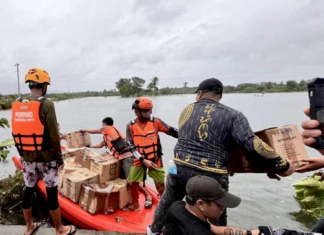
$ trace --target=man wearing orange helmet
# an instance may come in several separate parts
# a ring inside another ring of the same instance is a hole
[[[50,78],[47,72],[39,68],[31,68],[25,77],[25,81],[30,86],[31,94],[23,99],[19,98],[12,104],[12,132],[18,152],[22,158],[24,182],[26,186],[22,204],[24,217],[26,222],[26,235],[34,234],[37,229],[41,226],[41,223],[32,223],[32,205],[31,203],[34,190],[39,178],[43,178],[46,188],[48,203],[48,207],[54,223],[56,231],[56,235],[61,235],[72,234],[76,232],[76,227],[71,225],[69,226],[63,226],[61,220],[60,207],[59,207],[57,191],[58,179],[58,172],[59,168],[63,169],[63,161],[61,151],[60,140],[57,125],[57,121],[53,102],[43,97],[47,91],[47,86],[50,85]]]
[[[136,99],[132,106],[137,117],[128,124],[126,130],[126,139],[132,143],[141,155],[139,159],[136,158],[129,174],[128,178],[131,183],[131,189],[132,203],[128,208],[132,210],[139,209],[138,196],[138,187],[140,182],[145,182],[146,176],[146,170],[148,167],[148,174],[154,181],[157,190],[161,197],[165,188],[164,182],[165,180],[165,173],[163,168],[162,155],[162,149],[158,133],[161,132],[165,133],[176,138],[178,137],[178,130],[166,124],[158,118],[151,116],[153,105],[152,101],[149,98],[141,97]],[[147,197],[145,207],[148,208],[152,206],[152,199]]]

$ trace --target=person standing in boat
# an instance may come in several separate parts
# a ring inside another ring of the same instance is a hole
[[[304,144],[310,147],[314,147],[316,140],[315,138],[320,137],[322,134],[321,130],[317,129],[318,127],[319,129],[319,122],[316,120],[307,120],[302,123],[303,130],[302,135],[304,139]],[[317,149],[322,156],[323,157],[314,158],[310,158],[301,160],[301,164],[300,167],[295,171],[301,173],[317,170],[324,168],[324,150],[322,149]],[[313,229],[312,232],[319,232],[323,234],[324,234],[324,215],[318,222]],[[308,117],[310,114],[310,110],[311,109],[307,108],[303,111]]]
[[[114,122],[113,118],[107,117],[102,120],[102,127],[97,129],[82,129],[81,132],[87,132],[91,134],[103,134],[103,141],[96,145],[87,146],[90,148],[101,148],[105,146],[112,155],[121,161],[121,165],[126,179],[128,178],[129,172],[134,162],[134,156],[130,151],[130,147],[126,140],[125,136],[124,136],[119,129],[113,126]],[[144,187],[140,185],[139,188],[145,195],[148,200],[153,201],[151,196]],[[152,206],[151,205],[146,206]]]
[[[141,159],[135,159],[128,178],[131,183],[131,190],[132,202],[129,206],[130,211],[139,209],[138,196],[138,187],[140,182],[145,182],[147,171],[148,168],[148,174],[154,181],[157,191],[161,197],[165,188],[164,181],[165,183],[165,173],[162,160],[162,148],[159,135],[159,131],[176,138],[178,137],[178,131],[177,129],[166,124],[160,119],[155,117],[151,117],[153,106],[152,101],[146,97],[138,97],[132,105],[132,109],[133,109],[137,118],[133,120],[127,125],[126,132],[126,139],[132,143],[141,155]],[[145,201],[151,205],[152,205],[152,201]]]
[[[230,158],[230,148],[232,143],[239,145],[258,157],[267,159],[268,166],[276,168],[276,173],[282,176],[286,176],[290,175],[295,171],[294,166],[282,158],[270,147],[260,139],[256,137],[251,128],[246,117],[240,112],[224,105],[219,102],[221,100],[223,92],[223,84],[217,79],[212,78],[204,80],[200,83],[196,92],[196,102],[189,105],[182,111],[178,124],[179,132],[179,137],[176,145],[174,149],[174,159],[177,169],[177,174],[168,174],[167,179],[166,189],[155,212],[153,224],[146,229],[151,234],[157,234],[162,232],[165,223],[166,213],[171,204],[178,200],[182,200],[186,194],[185,187],[189,179],[197,175],[205,175],[213,178],[218,181],[223,188],[228,191],[229,178],[227,168]],[[227,215],[225,209],[223,214],[217,221],[213,221],[214,225],[227,226]]]
[[[86,146],[92,148],[101,148],[105,146],[110,153],[115,157],[121,161],[121,165],[126,177],[128,176],[131,167],[134,161],[133,156],[129,151],[129,145],[125,142],[125,137],[117,127],[113,126],[114,122],[113,118],[107,117],[102,120],[102,127],[97,129],[82,129],[81,132],[87,132],[91,134],[103,134],[103,141],[96,145]]]
[[[57,121],[53,102],[43,97],[47,92],[47,86],[51,83],[49,74],[45,70],[38,68],[31,68],[25,77],[25,81],[29,86],[31,94],[23,99],[19,98],[12,106],[12,132],[17,149],[22,159],[24,184],[26,186],[22,202],[23,212],[26,224],[26,228],[25,235],[33,234],[41,225],[41,223],[32,223],[32,199],[35,187],[40,177],[43,179],[46,186],[46,190],[48,201],[48,207],[55,226],[56,235],[74,234],[76,231],[76,226],[63,226],[61,219],[60,207],[59,207],[57,186],[58,184],[58,170],[63,169],[64,165],[61,150],[60,140],[57,125]]]

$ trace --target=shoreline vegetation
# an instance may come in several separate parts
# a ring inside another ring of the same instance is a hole
[[[159,78],[153,77],[145,88],[146,81],[144,79],[137,77],[133,77],[131,78],[121,78],[116,84],[116,89],[99,91],[70,92],[64,93],[50,93],[45,96],[54,102],[71,99],[90,97],[99,97],[118,96],[125,97],[150,96],[175,95],[180,94],[192,94],[196,91],[197,87],[188,87],[186,81],[182,87],[170,87],[158,88]],[[236,86],[224,86],[224,93],[274,93],[297,92],[302,92],[307,91],[307,81],[303,80],[299,81],[289,80],[290,81],[277,83],[275,82],[247,83],[243,83]],[[13,102],[18,98],[18,94],[2,95],[0,93],[0,111],[10,109]],[[22,94],[22,97],[29,95],[27,94]]]

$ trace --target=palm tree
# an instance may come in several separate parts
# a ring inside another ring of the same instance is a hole
[[[147,89],[151,90],[152,91],[156,91],[158,90],[157,86],[159,82],[159,81],[158,77],[154,77],[150,80],[152,81],[148,84]]]

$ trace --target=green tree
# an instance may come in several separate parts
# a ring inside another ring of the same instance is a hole
[[[131,78],[132,82],[133,89],[134,95],[136,95],[134,94],[138,95],[143,91],[143,87],[145,83],[145,80],[141,78],[137,77],[133,77]]]
[[[119,91],[120,91],[121,96],[124,97],[128,97],[132,95],[134,95],[134,91],[133,87],[134,88],[131,83],[126,83],[124,84],[123,84]]]
[[[130,84],[131,83],[131,79],[127,78],[122,78],[117,82],[116,83],[116,87],[118,90],[122,90],[121,89],[124,84]]]
[[[171,94],[171,89],[168,87],[164,87],[166,88],[161,88],[159,91],[160,94],[164,95]]]
[[[302,91],[307,91],[307,82],[305,80],[301,80],[298,85],[299,86],[299,90]]]
[[[286,82],[286,85],[287,91],[298,91],[298,84],[297,82],[293,80],[290,80]]]
[[[9,152],[8,148],[12,147],[14,144],[14,143],[13,139],[7,139],[7,140],[0,142],[0,162],[3,161],[5,161],[9,153]],[[3,128],[9,128],[10,126],[7,119],[3,118],[1,118],[0,121],[0,127]]]
[[[159,82],[159,81],[158,77],[154,77],[150,80],[152,81],[148,84],[147,89],[151,91],[156,91],[158,90],[157,86]]]

